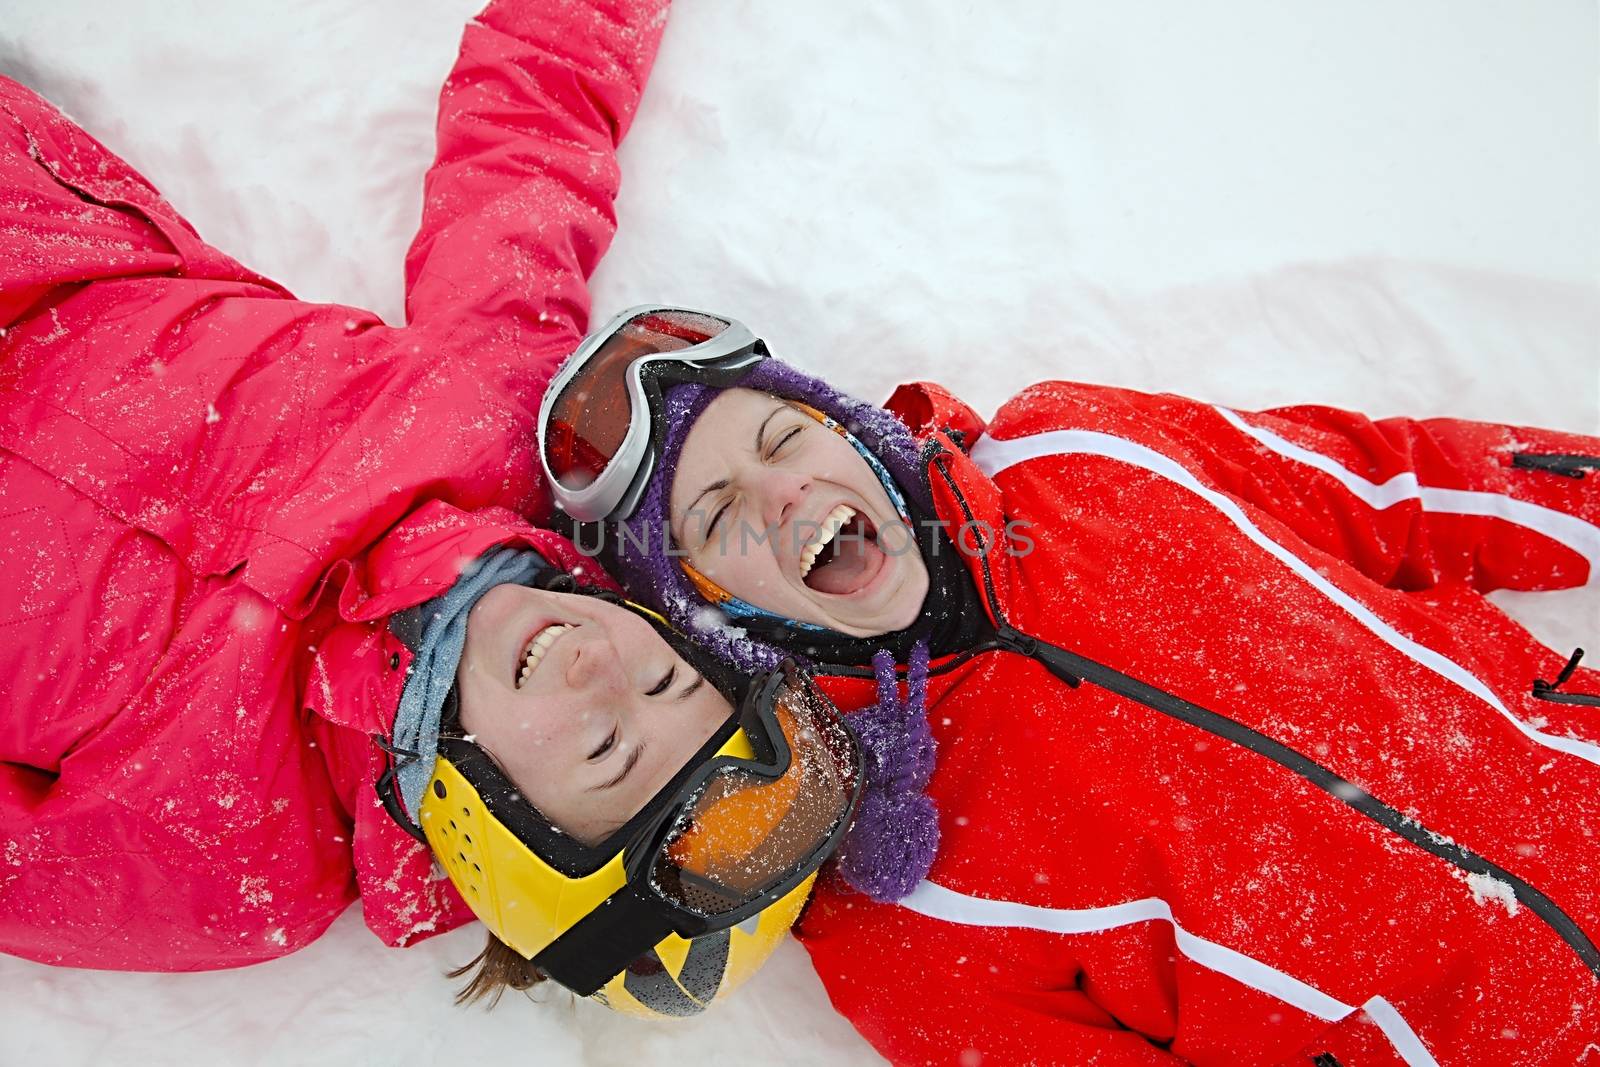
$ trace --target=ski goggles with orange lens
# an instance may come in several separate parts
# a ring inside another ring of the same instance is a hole
[[[756,678],[728,723],[644,811],[609,840],[584,851],[589,855],[555,856],[545,830],[517,833],[528,847],[576,875],[621,852],[625,882],[532,959],[547,975],[580,995],[590,995],[669,934],[691,938],[735,927],[804,883],[841,844],[859,802],[865,776],[864,754],[831,702],[803,672],[787,661],[782,669]],[[481,777],[495,772],[471,757],[455,760],[492,810],[501,791]],[[442,744],[444,754],[467,755],[468,741]],[[519,819],[501,818],[515,833],[531,824]]]
[[[541,407],[538,425],[541,463],[558,505],[580,523],[627,518],[638,504],[663,446],[665,429],[660,424],[664,383],[691,382],[717,386],[731,385],[768,354],[764,344],[737,320],[685,308],[647,305],[627,309],[584,340],[552,380]]]

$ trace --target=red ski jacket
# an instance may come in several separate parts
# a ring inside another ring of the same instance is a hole
[[[1600,455],[1600,439],[1451,420],[1376,421],[1318,406],[1248,414],[1176,397],[1051,381],[1018,394],[987,425],[935,385],[902,386],[889,405],[924,438],[933,491],[999,633],[983,650],[936,661],[926,706],[940,752],[929,791],[939,806],[942,847],[927,879],[905,900],[886,906],[826,881],[797,928],[836,1006],[893,1063],[1010,1064],[1578,1064],[1600,1052],[1600,698],[1600,675],[1582,668],[1551,689],[1566,664],[1482,596],[1492,588],[1553,589],[1600,581],[1600,479],[1525,468],[1519,453]],[[871,702],[872,682],[839,677],[825,683],[844,708]]]
[[[557,538],[528,525],[546,506],[532,447],[541,390],[587,325],[587,277],[614,234],[615,146],[631,120],[663,26],[664,4],[651,0],[506,0],[471,22],[440,102],[437,160],[427,176],[422,223],[406,261],[408,325],[392,328],[361,309],[303,302],[208,245],[129,166],[26,88],[0,77],[0,572],[5,704],[0,719],[0,950],[49,963],[177,971],[244,964],[288,953],[316,938],[359,893],[368,925],[389,944],[404,944],[471,918],[447,881],[431,879],[429,856],[378,807],[372,783],[384,760],[369,735],[390,730],[411,652],[387,630],[386,617],[448,588],[464,563],[496,543],[524,542],[569,568],[580,560]]]

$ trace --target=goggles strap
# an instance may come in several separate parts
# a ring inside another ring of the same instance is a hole
[[[731,936],[729,931],[724,930],[689,940],[684,964],[678,976],[669,973],[653,950],[644,958],[660,968],[643,974],[645,967],[631,968],[623,973],[624,990],[633,998],[658,1013],[670,1017],[689,1017],[703,1012],[715,999],[726,973]]]
[[[624,886],[535,956],[532,962],[553,979],[580,996],[591,996],[654,946],[677,931],[672,920],[672,911],[662,902],[648,899],[630,886]]]

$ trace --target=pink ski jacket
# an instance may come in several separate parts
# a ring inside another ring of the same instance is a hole
[[[588,276],[614,234],[615,150],[633,115],[661,33],[665,4],[647,0],[503,0],[471,22],[440,102],[437,159],[427,176],[422,225],[406,259],[407,325],[390,327],[361,309],[304,302],[205,243],[139,174],[31,91],[0,77],[0,587],[0,659],[7,688],[0,720],[0,950],[53,964],[172,971],[233,966],[286,954],[313,940],[359,895],[367,924],[388,944],[403,945],[471,918],[447,882],[430,876],[430,857],[381,810],[372,785],[385,760],[370,735],[389,732],[411,653],[386,627],[387,616],[444,591],[465,563],[496,543],[528,544],[569,569],[582,562],[560,539],[529,525],[547,507],[533,452],[534,421],[545,382],[586,329]]]
[[[1296,1065],[1310,1067],[1469,1064],[1575,1065],[1600,1058],[1600,675],[1545,648],[1482,595],[1495,588],[1560,589],[1600,580],[1600,439],[1457,420],[1379,420],[1312,405],[1251,414],[1179,397],[1051,381],[1024,390],[986,424],[937,385],[902,386],[888,405],[922,437],[932,493],[999,638],[934,662],[925,706],[939,749],[929,791],[940,811],[941,847],[927,879],[902,901],[882,905],[825,879],[797,928],[835,1005],[894,1064]],[[823,682],[844,709],[872,701],[872,681],[835,676]]]

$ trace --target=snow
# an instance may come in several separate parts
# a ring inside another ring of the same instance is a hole
[[[1469,873],[1466,877],[1466,881],[1476,903],[1481,904],[1492,903],[1504,907],[1510,916],[1516,916],[1520,906],[1512,885],[1489,874]]]
[[[1354,0],[1338,5],[1120,3],[939,0],[912,5],[695,0],[673,13],[651,87],[624,152],[619,236],[595,279],[595,316],[648,300],[678,301],[740,315],[784,355],[873,400],[905,378],[936,378],[987,411],[1020,386],[1054,375],[1180,392],[1246,409],[1293,402],[1331,403],[1380,414],[1463,415],[1600,433],[1600,213],[1593,5],[1547,0],[1509,7],[1490,0]],[[419,211],[437,92],[476,0],[312,1],[221,7],[192,0],[62,0],[8,10],[0,34],[0,69],[41,90],[147,175],[208,239],[310,299],[336,300],[401,321],[401,260]],[[565,1064],[736,1063],[756,1057],[798,1063],[880,1062],[829,1006],[802,949],[789,942],[742,994],[708,1019],[654,1027],[543,991],[531,1005],[512,995],[494,1013],[453,1008],[442,972],[478,951],[479,930],[456,931],[403,951],[384,949],[351,910],[314,946],[271,964],[205,975],[140,975],[60,970],[0,957],[0,1063],[431,1063],[495,1056]],[[1600,593],[1495,595],[1562,654],[1597,632]],[[1471,886],[1478,899],[1516,907],[1494,884]]]

